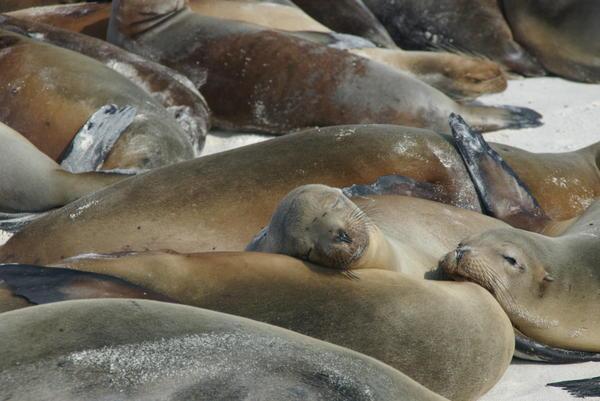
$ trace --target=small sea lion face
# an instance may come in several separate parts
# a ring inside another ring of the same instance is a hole
[[[343,194],[341,190],[321,185],[306,185],[298,188],[288,194],[279,205],[272,219],[266,234],[265,242],[267,251],[286,254],[324,266],[339,269],[350,269],[355,261],[359,259],[368,245],[369,241],[369,220],[361,209]]]
[[[448,54],[444,74],[448,79],[446,91],[456,96],[470,98],[476,97],[486,93],[496,93],[505,90],[507,86],[506,76],[501,66],[491,61],[480,58],[452,55]]]
[[[547,287],[553,280],[546,270],[542,262],[536,256],[540,250],[537,243],[527,236],[520,234],[518,230],[508,230],[502,229],[490,231],[463,241],[456,250],[447,254],[440,262],[440,266],[447,273],[453,277],[477,283],[491,292],[507,312],[522,310],[519,305],[530,305],[534,301],[542,298]]]

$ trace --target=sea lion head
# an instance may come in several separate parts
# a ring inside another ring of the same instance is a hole
[[[322,185],[305,185],[295,189],[285,196],[278,206],[268,226],[259,233],[245,250],[252,251],[260,251],[285,254],[327,267],[346,270],[351,268],[360,258],[368,246],[372,224],[364,212],[338,189]]]
[[[554,280],[547,270],[547,256],[550,252],[551,245],[544,242],[541,235],[516,229],[495,229],[469,238],[460,243],[456,250],[449,253],[440,261],[440,267],[449,275],[460,280],[465,280],[477,283],[492,293],[511,318],[525,318],[529,320],[530,316],[526,316],[543,298],[548,288]]]

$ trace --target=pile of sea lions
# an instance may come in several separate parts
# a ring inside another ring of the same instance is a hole
[[[600,142],[570,153],[542,154],[487,142],[480,132],[541,126],[541,115],[529,108],[484,106],[474,100],[482,94],[503,91],[514,74],[532,76],[550,73],[578,81],[599,82],[600,50],[593,38],[600,9],[593,1],[505,1],[120,0],[80,3],[33,0],[0,2],[0,227],[13,235],[0,249],[0,391],[5,400],[477,400],[499,381],[514,356],[548,364],[600,360]],[[273,139],[207,156],[201,154],[209,129],[273,134]],[[597,378],[555,384],[581,395],[594,395]]]

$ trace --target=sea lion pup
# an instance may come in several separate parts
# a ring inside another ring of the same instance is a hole
[[[166,67],[125,51],[106,42],[80,34],[31,21],[24,21],[8,16],[0,16],[0,28],[39,40],[80,53],[97,60],[128,78],[154,97],[157,101],[161,103],[178,123],[188,136],[193,148],[195,155],[199,155],[203,147],[209,126],[209,111],[205,100],[196,88],[202,86],[207,76],[198,76],[199,81],[192,83],[189,79]]]
[[[121,136],[103,164],[103,168],[146,169],[194,158],[194,148],[188,136],[162,106],[135,84],[97,61],[80,54],[0,29],[0,104],[2,108],[0,120],[19,132],[29,140],[39,149],[55,160],[59,160],[75,133],[84,123],[90,114],[102,105],[112,103],[119,106],[130,105],[137,109],[136,119]]]
[[[549,72],[570,79],[586,82],[600,82],[600,47],[596,39],[600,36],[600,30],[597,23],[600,17],[600,4],[596,1],[567,0],[556,2],[551,2],[536,0],[517,1],[513,0],[503,0],[502,3],[506,17],[516,40],[535,56]]]
[[[364,2],[381,22],[399,46],[406,49],[415,50],[432,48],[446,50],[452,50],[485,56],[504,65],[512,71],[528,76],[544,75],[544,70],[537,60],[525,50],[514,40],[510,29],[504,18],[497,0],[411,0],[405,1],[383,0],[364,0]]]
[[[0,123],[0,170],[2,174],[0,181],[0,212],[38,212],[58,207],[127,177],[120,174],[110,174],[93,172],[78,174],[73,174],[62,169],[56,162],[40,151],[30,142],[20,134],[4,124]]]
[[[199,67],[206,69],[211,77],[202,91],[213,113],[215,126],[225,129],[245,129],[280,134],[304,127],[357,123],[386,123],[428,128],[447,133],[447,115],[452,111],[463,113],[468,122],[486,131],[508,127],[539,126],[540,115],[528,109],[460,105],[433,88],[407,75],[378,63],[334,49],[328,48],[281,32],[269,30],[254,25],[201,16],[192,12],[183,0],[125,0],[114,2],[108,34],[109,41],[171,67],[189,77],[193,77]],[[231,93],[236,95],[224,97],[222,93]]]
[[[242,399],[313,400],[393,400],[442,401],[446,399],[428,390],[400,372],[364,355],[263,323],[198,308],[153,301],[112,299],[63,302],[2,314],[0,332],[4,338],[0,350],[0,385],[7,400],[27,399],[62,400],[90,399],[167,400],[199,399],[222,400]]]
[[[330,1],[326,2],[317,0],[294,0],[295,4],[311,16],[335,32],[350,34],[366,38],[375,44],[379,47],[392,49],[397,48],[395,43],[387,31],[383,26],[361,0],[356,0]]]
[[[496,229],[464,239],[457,249],[441,260],[440,265],[446,272],[461,279],[472,281],[481,285],[493,294],[506,312],[517,330],[535,341],[553,347],[598,353],[600,349],[600,319],[597,310],[600,294],[600,201],[596,201],[582,216],[571,222],[551,226],[545,232],[548,236],[515,229]],[[596,360],[600,360],[600,354],[596,354]]]
[[[272,324],[363,353],[394,367],[428,388],[452,400],[476,400],[498,381],[510,362],[514,348],[514,337],[509,320],[493,297],[476,284],[417,279],[395,272],[376,269],[356,270],[354,280],[338,272],[282,255],[259,253],[233,253],[179,254],[171,252],[145,252],[108,255],[84,255],[58,263],[62,267],[116,277],[182,303],[233,314]],[[43,287],[44,299],[73,299],[79,296],[60,280],[50,280],[52,268],[46,269],[46,279],[27,280],[29,270],[25,269],[21,280],[17,279],[18,266],[9,266],[13,279],[6,280],[7,286],[25,299],[35,298],[36,288]],[[57,277],[65,276],[59,269]],[[0,278],[4,272],[0,266]],[[87,274],[85,280],[93,279]]]
[[[379,186],[381,177],[394,176],[384,187],[394,190],[399,185],[400,194],[418,196],[480,212],[480,201],[461,157],[446,137],[427,131],[404,127],[376,126],[343,126],[309,130],[156,170],[132,178],[125,186],[117,184],[40,219],[12,237],[0,250],[0,261],[45,264],[82,253],[154,249],[171,249],[181,252],[232,251],[244,249],[258,231],[266,225],[280,200],[290,191],[299,186],[316,182],[339,188],[358,186]],[[510,157],[517,174],[527,171],[527,176],[522,178],[549,216],[556,219],[570,218],[582,212],[583,205],[600,192],[600,182],[595,159],[589,151],[558,154],[534,154],[502,145],[494,147]]]
[[[418,278],[428,277],[436,267],[437,261],[463,238],[493,228],[510,227],[505,223],[481,214],[421,199],[401,196],[381,196],[370,194],[365,197],[348,198],[342,190],[322,185],[305,185],[293,190],[281,200],[268,225],[251,242],[245,250],[283,254],[303,259],[322,266],[346,271],[364,268],[372,268],[399,271]]]

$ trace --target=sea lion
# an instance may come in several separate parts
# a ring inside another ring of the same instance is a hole
[[[49,43],[53,45],[75,51],[97,60],[128,78],[150,94],[167,109],[188,136],[195,154],[199,155],[203,147],[209,126],[209,111],[205,100],[195,88],[203,85],[202,80],[193,83],[183,76],[168,68],[125,51],[104,41],[35,22],[22,21],[17,18],[6,16],[0,16],[0,28]],[[207,79],[199,75],[199,79]]]
[[[383,0],[364,0],[364,2],[381,22],[398,45],[403,48],[413,50],[432,48],[446,50],[452,50],[485,56],[504,65],[511,70],[527,76],[544,75],[544,70],[537,60],[515,41],[502,13],[501,7],[496,0],[411,0],[405,1]]]
[[[0,123],[0,170],[3,174],[0,178],[0,212],[36,212],[43,211],[63,205],[106,186],[121,180],[127,177],[120,174],[114,174],[90,172],[79,174],[74,174],[64,170],[56,162],[40,151],[30,142],[20,134],[4,124]]]
[[[130,179],[126,185],[118,184],[73,203],[34,222],[11,238],[0,250],[0,261],[45,264],[71,256],[92,252],[114,252],[122,250],[171,249],[181,252],[242,250],[259,230],[267,225],[273,211],[283,196],[296,187],[316,182],[339,188],[376,184],[381,176],[396,176],[398,182],[407,184],[401,193],[408,194],[415,188],[418,196],[473,210],[480,210],[480,201],[462,159],[447,138],[428,131],[396,126],[343,126],[310,130],[163,168]],[[550,217],[560,219],[569,218],[579,213],[600,191],[600,179],[596,162],[600,146],[582,151],[555,155],[533,154],[503,145],[495,146],[512,165],[518,174],[528,173],[521,178]],[[573,200],[573,193],[582,195]]]
[[[2,314],[0,329],[3,339],[0,349],[0,384],[5,400],[39,399],[50,400],[102,399],[161,400],[205,399],[216,400],[246,399],[310,400],[373,400],[408,399],[418,401],[442,401],[446,399],[421,386],[400,372],[364,355],[276,327],[233,316],[197,308],[152,301],[132,300],[87,300],[56,303]]]
[[[480,284],[494,295],[508,315],[516,329],[528,337],[549,346],[580,351],[600,352],[600,319],[596,310],[600,297],[600,201],[595,201],[582,216],[570,222],[554,225],[545,230],[543,235],[515,229],[496,229],[464,239],[457,249],[449,254],[440,262],[440,266],[449,274]]]
[[[310,15],[333,31],[355,35],[366,38],[380,47],[394,49],[398,47],[383,26],[361,0],[357,0],[331,1],[325,2],[317,0],[295,0],[295,4]]]
[[[249,251],[278,253],[296,257],[323,266],[347,271],[365,268],[385,269],[402,272],[417,278],[427,277],[436,268],[438,260],[464,238],[495,228],[508,228],[507,224],[479,213],[421,199],[402,196],[381,196],[375,195],[357,196],[351,200],[344,193],[351,195],[348,190],[344,191],[326,186],[313,184],[296,188],[283,198],[274,213],[267,227],[260,232],[245,249]]]
[[[408,52],[400,49],[352,48],[362,44],[351,37],[336,35],[325,26],[321,26],[296,7],[284,6],[278,4],[237,0],[212,0],[210,1],[190,1],[190,8],[195,12],[203,15],[243,21],[261,25],[269,28],[295,32],[297,36],[336,48],[342,45],[350,52],[407,72],[453,98],[462,100],[474,98],[482,94],[499,92],[506,88],[506,79],[502,70],[497,64],[485,59],[443,52]],[[91,7],[87,3],[74,5],[49,7],[40,9],[19,11],[10,14],[18,18],[33,22],[41,21],[58,27],[104,38],[110,14],[110,4],[102,4]],[[93,22],[94,26],[100,25],[101,20],[104,27],[101,35],[95,35],[89,27]]]
[[[103,168],[146,169],[194,158],[194,148],[188,136],[162,106],[134,83],[95,60],[74,52],[37,41],[8,31],[0,30],[0,105],[0,120],[22,134],[39,149],[55,160],[59,160],[73,136],[93,111],[104,104],[113,103],[119,106],[132,105],[137,109],[136,119],[121,136],[103,164]]]
[[[353,123],[386,123],[428,128],[448,133],[447,116],[450,112],[462,113],[470,123],[485,131],[508,127],[539,126],[540,115],[530,109],[516,108],[499,108],[459,104],[422,82],[379,63],[338,50],[325,47],[282,32],[270,30],[254,25],[202,16],[192,12],[182,0],[161,1],[155,0],[124,0],[114,2],[108,34],[109,41],[134,52],[166,65],[193,79],[198,67],[205,68],[211,78],[202,90],[213,113],[215,126],[225,129],[240,129],[282,134],[298,128]],[[222,93],[231,93],[236,95],[224,97]]]
[[[546,70],[552,73],[569,79],[586,82],[600,82],[600,47],[597,40],[600,34],[597,22],[600,17],[600,5],[597,1],[589,0],[565,0],[553,2],[538,0],[502,0],[505,15],[516,40],[540,61]]]
[[[106,41],[106,36],[110,14],[111,7],[110,3],[78,3],[76,4],[65,4],[27,8],[6,13],[8,15],[21,19],[46,24],[67,30],[84,34]]]
[[[509,320],[492,296],[476,284],[416,279],[401,273],[376,269],[357,270],[353,280],[331,269],[324,268],[282,255],[257,253],[234,253],[180,254],[169,252],[146,252],[112,255],[83,255],[58,263],[60,267],[98,273],[122,279],[182,303],[233,314],[276,325],[369,355],[401,371],[433,391],[453,400],[476,400],[498,381],[510,362],[514,347],[514,335]],[[61,296],[46,285],[47,299],[54,294],[60,299],[74,299],[70,292]],[[27,298],[36,284],[30,281],[18,293]],[[15,288],[18,281],[7,281],[8,287]],[[47,281],[38,280],[38,288]],[[11,267],[15,275],[19,267]]]

